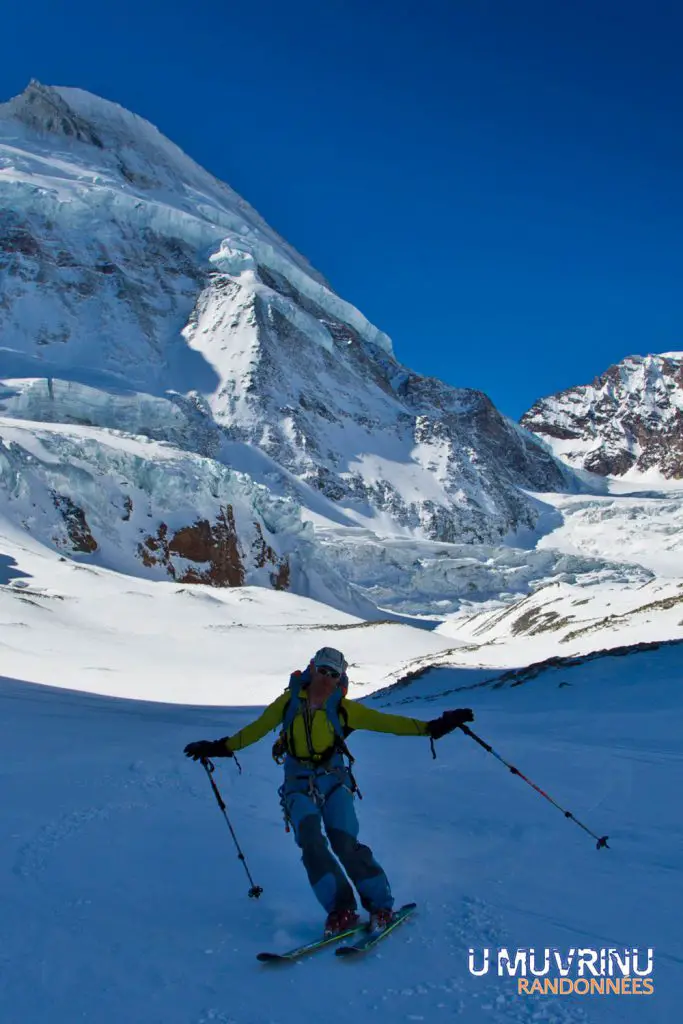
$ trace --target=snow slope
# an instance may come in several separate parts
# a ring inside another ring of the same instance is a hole
[[[295,844],[283,829],[276,791],[281,772],[270,759],[268,741],[243,753],[241,776],[232,763],[220,762],[216,776],[255,881],[265,889],[259,902],[247,898],[248,883],[201,768],[183,759],[181,749],[189,739],[226,734],[256,714],[254,708],[183,706],[106,698],[4,678],[0,682],[4,841],[0,847],[0,1018],[9,1022],[68,1024],[84,1019],[104,1024],[287,1024],[310,1019],[322,999],[329,1023],[463,1020],[471,1024],[667,1024],[678,1019],[683,952],[679,911],[683,895],[680,801],[680,645],[544,672],[522,686],[439,695],[482,678],[475,670],[439,670],[376,703],[428,719],[454,703],[474,706],[478,732],[598,834],[609,833],[611,849],[597,852],[592,839],[460,733],[438,742],[438,760],[432,761],[426,741],[355,733],[352,739],[364,800],[359,806],[363,834],[390,873],[397,898],[418,900],[420,913],[363,962],[341,963],[328,953],[278,971],[256,963],[256,952],[313,938],[322,916],[307,887]],[[518,996],[513,979],[469,976],[467,950],[504,947],[655,947],[653,996],[538,997]],[[61,656],[51,650],[51,637],[28,625],[36,649],[60,677]],[[116,633],[116,616],[109,637],[81,634],[81,644],[97,640],[104,661],[124,635]],[[149,647],[149,668],[156,650],[163,659],[163,640]]]
[[[352,667],[354,693],[397,679],[414,653],[433,655],[452,646],[452,640],[402,622],[366,620],[303,596],[252,586],[222,589],[136,579],[103,569],[63,560],[0,522],[3,555],[0,564],[0,621],[4,671],[21,679],[114,696],[183,703],[220,704],[251,704],[270,701],[282,691],[292,669],[305,666],[316,649],[333,638],[343,648]]]

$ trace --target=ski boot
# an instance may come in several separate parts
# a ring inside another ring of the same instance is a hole
[[[345,908],[347,909],[334,910],[329,913],[324,928],[324,936],[329,937],[334,935],[341,934],[357,926],[359,919],[358,913],[352,908]]]
[[[391,923],[394,917],[394,911],[390,908],[380,908],[370,913],[369,930],[371,932],[381,931]]]

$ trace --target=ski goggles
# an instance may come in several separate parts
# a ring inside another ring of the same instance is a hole
[[[337,679],[340,677],[340,673],[338,671],[327,666],[322,666],[315,669],[319,674],[323,676],[327,676],[333,679]]]

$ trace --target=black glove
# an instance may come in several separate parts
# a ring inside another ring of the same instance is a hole
[[[220,739],[212,741],[204,740],[192,742],[186,745],[184,752],[186,756],[196,761],[204,758],[223,757],[221,756],[233,757],[235,753],[227,746],[227,738],[225,737]]]
[[[457,727],[466,723],[474,721],[474,714],[470,708],[460,708],[462,709],[447,710],[438,718],[427,722],[428,735],[435,740],[440,738],[447,734]]]

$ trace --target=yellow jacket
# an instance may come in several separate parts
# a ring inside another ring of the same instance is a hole
[[[303,688],[299,691],[300,705],[289,732],[291,754],[303,760],[310,759],[311,754],[308,742],[305,716],[309,719],[311,741],[314,755],[326,754],[334,747],[336,737],[334,728],[323,708],[310,711],[307,690]],[[377,711],[343,697],[339,704],[340,718],[353,730],[358,729],[404,736],[428,736],[426,721]],[[269,705],[257,719],[226,740],[227,746],[233,751],[238,751],[256,742],[282,724],[286,707],[292,695],[289,688]]]

